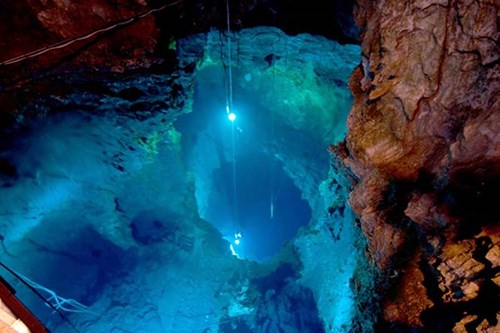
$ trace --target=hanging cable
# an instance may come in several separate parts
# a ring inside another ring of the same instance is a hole
[[[235,144],[235,126],[233,121],[231,125],[232,147],[232,172],[233,194],[233,217],[234,221],[235,233],[238,234],[241,232],[241,227],[239,223],[238,212],[237,188],[236,175],[236,167]]]
[[[229,108],[228,77],[228,70],[227,65],[225,61],[224,43],[223,36],[223,32],[221,31],[219,32],[220,48],[220,56],[221,62],[223,69],[223,85],[225,98],[226,112],[226,114]]]
[[[275,174],[276,173],[275,160],[276,156],[275,151],[276,144],[275,139],[275,113],[274,108],[270,108],[270,115],[271,127],[270,140],[271,144],[270,157],[270,204],[270,220],[274,219],[276,193]],[[273,60],[271,69],[273,78],[272,79],[272,88],[273,96],[277,96],[276,89],[276,68]],[[272,54],[275,55],[277,43],[273,43],[272,50]],[[281,37],[278,35],[280,41]]]
[[[21,276],[2,262],[0,262],[0,266],[1,266],[8,272],[12,275],[28,288],[39,298],[48,306],[60,316],[62,320],[69,324],[74,331],[78,333],[82,333],[71,320],[64,315],[61,311],[48,300],[34,287]]]
[[[229,0],[226,0],[226,8],[227,30],[227,37],[228,59],[228,76],[229,84],[228,82],[229,95],[228,102],[226,106],[226,110],[228,114],[228,115],[232,112],[233,104],[233,99],[232,76],[232,59],[231,38],[230,15],[230,11]]]
[[[239,238],[241,238],[241,226],[239,222],[238,213],[237,183],[235,147],[236,147],[235,132],[235,125],[236,115],[233,111],[233,89],[232,66],[231,28],[230,8],[229,0],[226,0],[226,11],[227,45],[227,72],[228,78],[226,94],[226,112],[231,124],[231,152],[232,174],[232,210],[233,226],[235,233],[235,243],[239,245]]]
[[[272,220],[274,218],[275,188],[275,168],[274,164],[275,152],[275,129],[274,112],[272,107],[269,111],[270,111],[271,115],[270,116],[271,128],[270,143],[271,141],[270,151],[269,168],[270,176],[269,174],[270,180],[270,219]],[[275,69],[273,69],[273,77],[272,84],[273,96],[276,96],[275,85],[276,84]]]
[[[62,41],[39,49],[4,61],[0,62],[0,66],[3,65],[9,65],[29,59],[43,54],[53,50],[60,49],[64,48],[78,41],[82,41],[101,34],[105,32],[113,30],[130,24],[154,13],[176,5],[184,1],[185,0],[177,0],[177,1],[152,9],[111,25],[101,28],[79,36],[68,39]]]

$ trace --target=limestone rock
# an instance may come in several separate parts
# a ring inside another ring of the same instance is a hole
[[[484,265],[473,258],[472,259],[474,246],[472,242],[465,241],[456,244],[452,244],[445,247],[440,257],[443,261],[437,268],[441,274],[439,287],[443,292],[445,301],[456,301],[461,300],[464,294],[467,298],[475,298],[479,289],[478,282],[474,281],[478,278],[478,273],[484,269]]]
[[[372,1],[358,0],[355,12],[356,22],[361,26],[362,60],[352,75],[349,85],[354,96],[354,104],[348,119],[347,152],[343,156],[343,162],[359,180],[350,195],[350,204],[360,218],[361,227],[368,240],[368,253],[382,271],[416,266],[411,255],[400,261],[404,249],[425,250],[419,265],[427,267],[424,287],[436,292],[431,292],[433,305],[423,311],[412,311],[419,306],[388,301],[389,295],[383,296],[384,319],[390,324],[414,326],[425,312],[424,329],[428,331],[464,327],[486,331],[495,325],[492,315],[499,307],[486,309],[475,304],[487,302],[488,295],[498,293],[497,277],[492,269],[498,265],[497,229],[489,227],[500,222],[498,188],[500,176],[500,106],[498,98],[500,80],[497,18],[500,4],[491,1],[443,0],[419,1]],[[390,294],[403,295],[405,287],[399,283]],[[456,315],[456,319],[450,320],[438,315],[447,311]]]
[[[424,276],[416,263],[418,259],[414,258],[409,266],[402,272],[402,276],[399,282],[398,281],[399,286],[397,295],[391,299],[386,299],[383,304],[384,315],[384,319],[390,322],[396,322],[408,324],[414,327],[422,327],[423,325],[419,317],[420,313],[434,304],[426,295],[426,289],[423,284],[424,280]]]
[[[445,227],[455,221],[450,217],[446,206],[437,204],[438,199],[437,199],[435,194],[417,194],[415,193],[409,202],[407,207],[403,213],[420,226],[423,230],[427,232]]]
[[[51,67],[56,67],[64,63],[72,63],[73,68],[78,67],[86,69],[108,68],[117,71],[150,66],[153,60],[152,53],[156,49],[159,32],[152,15],[116,31],[112,38],[102,34],[91,35],[101,29],[107,29],[116,23],[125,21],[148,10],[143,1],[129,0],[120,1],[120,6],[115,1],[105,0],[61,1],[38,1],[24,0],[8,4],[0,16],[3,22],[0,40],[1,51],[0,59],[4,61],[55,45],[63,45],[51,51],[42,53],[37,57],[10,65],[1,69],[2,73],[7,73],[11,75],[4,78],[8,83],[24,77],[27,71],[38,71]],[[66,45],[73,38],[89,36]],[[22,22],[18,21],[19,17],[23,17]]]
[[[491,237],[493,245],[492,246],[486,254],[484,258],[491,262],[493,268],[496,268],[500,266],[500,237],[497,233],[497,235],[492,235]]]
[[[36,57],[0,68],[1,84],[20,84],[36,75],[64,71],[85,70],[122,72],[131,69],[146,68],[164,62],[174,60],[175,41],[184,36],[207,31],[213,27],[222,28],[226,23],[226,3],[215,0],[176,1],[114,0],[85,0],[73,1],[65,0],[49,1],[21,0],[17,1],[5,1],[0,4],[0,63],[34,52],[41,51]],[[343,43],[357,43],[360,29],[354,24],[352,12],[354,0],[345,1],[317,2],[312,6],[307,0],[284,1],[256,0],[230,2],[231,26],[234,31],[253,26],[277,26],[291,34],[307,32],[327,36]],[[151,10],[162,8],[168,6],[152,15],[144,15]],[[311,10],[302,10],[310,5]],[[58,46],[47,52],[51,46]]]

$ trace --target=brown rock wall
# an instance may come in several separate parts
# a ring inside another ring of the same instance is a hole
[[[97,30],[109,27],[118,22],[122,22],[148,10],[143,0],[122,0],[118,2],[110,0],[47,1],[33,0],[21,0],[5,4],[6,8],[0,13],[0,18],[3,22],[0,31],[0,63],[52,45],[89,34]],[[41,70],[50,70],[62,64],[71,64],[72,69],[98,69],[111,68],[117,71],[134,68],[149,66],[153,60],[152,54],[155,50],[159,32],[153,16],[149,16],[116,30],[112,38],[105,34],[99,34],[53,50],[42,54],[36,57],[13,64],[0,67],[3,82],[14,82],[18,79],[32,78],[33,74]]]
[[[175,66],[175,55],[171,49],[172,41],[188,35],[207,31],[212,28],[226,29],[226,2],[217,0],[40,0],[20,0],[16,1],[2,1],[0,5],[0,83],[7,86],[37,77],[41,74],[65,71],[112,71],[121,72],[129,69],[144,68],[161,62],[169,66]],[[245,0],[241,1],[229,1],[232,31],[254,26],[276,26],[291,34],[307,32],[324,35],[342,42],[356,42],[358,34],[351,12],[354,0],[341,1],[271,0]],[[58,43],[63,43],[61,47],[15,64],[6,65],[4,62]],[[90,34],[97,30],[110,28],[119,23],[123,23],[134,17],[138,19],[130,23],[78,41],[67,46],[64,42]],[[141,17],[150,10],[160,8],[153,16]]]
[[[156,48],[159,35],[154,16],[149,16],[114,29],[112,34],[108,32],[92,34],[98,30],[110,28],[117,23],[124,22],[149,10],[142,0],[122,0],[118,2],[110,0],[47,1],[22,0],[5,3],[0,14],[0,19],[3,23],[0,29],[0,63],[40,51],[36,56],[20,61],[0,66],[0,83],[8,86],[58,71],[76,70],[80,71],[91,70],[110,70],[120,72],[127,69],[148,67],[157,60],[153,54]]]
[[[500,222],[498,191],[500,183],[500,81],[498,37],[499,2],[489,1],[448,0],[420,1],[358,0],[356,19],[362,30],[362,63],[351,76],[350,86],[355,99],[348,121],[349,129],[346,142],[348,154],[342,161],[360,179],[350,196],[351,205],[360,218],[362,229],[369,241],[369,254],[384,274],[387,294],[382,302],[384,309],[381,331],[398,330],[393,327],[418,327],[427,331],[441,327],[451,330],[458,324],[487,331],[498,324],[493,313],[499,311],[498,305],[492,309],[483,309],[478,303],[487,301],[486,293],[498,296],[498,247],[498,230],[490,227]],[[415,278],[413,287],[393,281],[408,281],[408,273]],[[400,301],[419,294],[425,296],[408,303]],[[471,314],[465,321],[462,311]],[[392,270],[398,272],[398,278],[393,278]]]
[[[419,316],[422,311],[429,308],[433,305],[432,301],[428,298],[426,290],[423,285],[424,280],[424,276],[418,266],[418,262],[420,254],[418,252],[412,259],[411,264],[403,271],[398,283],[398,292],[394,298],[388,297],[383,301],[384,317],[386,321],[402,323],[402,324],[420,327],[423,325]]]

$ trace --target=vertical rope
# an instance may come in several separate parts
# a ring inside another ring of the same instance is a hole
[[[241,231],[241,227],[239,222],[238,213],[237,187],[236,176],[236,169],[235,146],[235,127],[234,123],[231,123],[232,148],[232,169],[233,191],[233,221],[235,232],[236,233],[240,233]]]
[[[270,111],[271,130],[270,137],[271,146],[270,151],[270,184],[270,220],[274,219],[275,201],[275,193],[276,189],[275,178],[275,148],[276,144],[275,139],[275,112],[273,108],[268,111]],[[273,77],[272,80],[272,88],[273,96],[276,96],[276,68],[273,61],[272,65],[273,67],[271,68]],[[275,48],[276,44],[273,44],[272,50],[272,54],[275,55]]]
[[[232,211],[233,219],[233,227],[236,235],[241,232],[241,226],[239,222],[238,213],[237,188],[236,168],[235,145],[236,147],[235,132],[235,125],[233,121],[231,123],[231,137],[232,163],[233,207]],[[230,11],[229,0],[226,0],[226,12],[227,34],[227,42],[228,64],[228,97],[226,100],[226,113],[229,115],[233,110],[233,91],[232,68],[232,57],[231,38],[230,15]]]
[[[233,99],[232,76],[232,58],[231,39],[230,16],[230,11],[229,0],[226,0],[226,6],[227,32],[228,64],[228,68],[229,90],[229,101],[227,105],[226,106],[226,111],[228,114],[232,111],[233,105]]]
[[[228,67],[225,61],[224,43],[223,38],[223,33],[221,30],[219,33],[220,45],[221,47],[220,52],[220,56],[221,62],[223,69],[223,85],[225,98],[226,106],[226,112],[228,115],[229,105],[229,96],[228,89],[229,91],[228,80]]]

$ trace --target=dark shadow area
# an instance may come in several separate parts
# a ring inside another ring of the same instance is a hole
[[[316,302],[312,293],[309,289],[299,286],[296,282],[298,275],[294,268],[291,264],[286,263],[281,265],[273,272],[270,275],[252,280],[251,285],[258,290],[262,297],[261,297],[256,310],[256,326],[258,332],[286,332],[287,329],[293,332],[301,332],[320,333],[325,331],[322,322],[319,317]]]
[[[297,0],[293,1],[281,0],[273,0],[257,5],[255,9],[244,15],[243,22],[248,26],[263,26],[270,25],[278,27],[290,35],[294,35],[305,32],[311,34],[322,35],[330,39],[336,40],[342,43],[358,43],[359,29],[354,22],[353,13],[354,1],[349,1]]]
[[[385,321],[380,321],[382,322],[377,323],[374,328],[374,332],[379,333],[422,333],[427,332],[422,329],[423,328],[414,327],[402,324],[393,323],[389,323]],[[352,331],[353,333],[356,332],[356,333],[359,331]]]
[[[219,322],[219,332],[227,333],[234,332],[257,332],[261,333],[292,332],[319,333],[325,332],[322,322],[320,318],[315,300],[311,290],[298,285],[296,282],[298,274],[294,267],[289,263],[284,263],[278,267],[268,275],[253,279],[250,284],[245,301],[252,305],[253,309],[251,322],[240,318],[223,317]]]
[[[450,209],[450,214],[459,218],[464,221],[459,226],[458,235],[459,239],[463,239],[471,237],[479,233],[482,227],[489,224],[494,224],[500,220],[500,197],[497,192],[500,187],[500,178],[494,164],[480,166],[476,172],[456,172],[450,176],[450,184],[447,199]]]
[[[259,1],[247,0],[238,2],[229,1],[232,31],[259,26],[273,26],[281,29],[291,35],[306,33],[324,36],[344,44],[349,43],[358,44],[360,31],[355,23],[353,13],[355,2],[351,0],[344,1],[302,0],[271,0]],[[209,0],[202,4],[195,1],[185,1],[182,6],[176,10],[167,10],[157,14],[157,23],[161,32],[160,44],[161,51],[169,51],[163,45],[168,45],[170,38],[184,37],[191,34],[207,31],[211,26],[225,31],[227,26],[226,9],[226,0]],[[164,4],[161,0],[150,1],[151,6],[158,7]]]
[[[166,240],[173,241],[179,229],[179,222],[176,220],[180,218],[172,215],[168,216],[163,212],[147,211],[143,211],[134,218],[130,224],[131,234],[135,241],[143,245],[151,245],[160,243]]]

